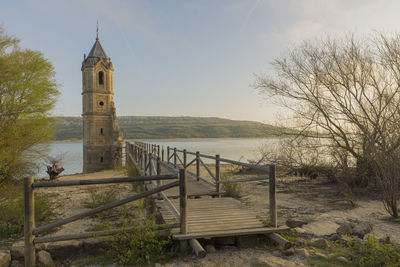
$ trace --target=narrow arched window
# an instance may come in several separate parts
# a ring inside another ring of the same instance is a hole
[[[102,164],[103,162],[103,156],[101,156],[100,161]]]
[[[101,70],[98,74],[98,76],[99,84],[103,85],[104,83],[104,74]]]
[[[103,128],[100,128],[100,134],[103,135]]]

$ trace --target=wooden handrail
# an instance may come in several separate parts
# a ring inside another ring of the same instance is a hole
[[[82,233],[67,235],[54,236],[46,237],[39,237],[35,238],[34,242],[35,244],[62,241],[80,239],[90,238],[103,236],[107,236],[117,234],[123,232],[131,232],[141,230],[146,230],[150,228],[150,229],[155,230],[163,230],[176,228],[181,226],[178,222],[174,224],[166,224],[156,225],[152,227],[150,226],[135,228],[136,227],[128,228],[114,229],[102,231],[98,231]]]
[[[80,180],[57,181],[41,182],[34,182],[32,185],[33,188],[54,187],[72,186],[87,185],[94,185],[114,183],[121,183],[138,182],[158,180],[165,180],[178,179],[177,175],[155,175],[151,176],[144,176],[146,177],[140,176],[135,177],[113,178],[94,179]]]
[[[153,189],[148,191],[143,192],[126,198],[109,203],[104,205],[72,216],[37,228],[32,231],[33,235],[51,230],[52,229],[77,220],[87,217],[106,210],[137,200],[168,189],[180,185],[179,180]]]

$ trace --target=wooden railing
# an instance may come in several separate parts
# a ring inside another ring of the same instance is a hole
[[[255,181],[269,180],[269,203],[270,223],[272,227],[277,227],[277,210],[276,187],[275,165],[261,166],[233,160],[222,158],[218,155],[213,156],[199,153],[199,151],[193,152],[177,149],[176,147],[172,148],[167,146],[166,151],[163,146],[141,142],[133,142],[135,143],[126,142],[127,159],[137,163],[139,168],[143,171],[143,175],[152,175],[155,171],[159,176],[162,166],[169,170],[173,173],[177,173],[177,168],[183,168],[187,174],[210,185],[214,186],[217,194],[221,194],[221,184]],[[225,163],[245,167],[252,170],[262,171],[263,175],[248,177],[243,177],[231,179],[221,179],[221,163]],[[200,176],[200,168],[204,168],[210,176],[212,180],[212,182]],[[203,159],[213,160],[215,163],[214,173]],[[171,210],[178,218],[178,215],[172,204],[164,195],[164,200],[168,203]],[[188,167],[193,164],[196,164],[196,172],[194,173],[187,170]],[[157,166],[156,170],[152,169],[155,161]],[[193,156],[192,160],[188,161],[188,155]]]
[[[80,239],[92,237],[112,235],[124,231],[133,231],[139,229],[115,229],[104,231],[89,232],[67,235],[35,237],[36,235],[44,233],[55,228],[66,224],[98,213],[155,194],[163,194],[164,191],[174,187],[179,186],[182,199],[186,199],[185,196],[187,191],[187,187],[185,171],[181,169],[178,174],[166,175],[156,175],[120,178],[111,178],[83,180],[58,181],[40,182],[35,182],[33,178],[24,178],[24,220],[25,266],[35,266],[35,244],[67,240]],[[180,179],[163,185],[160,184],[152,189],[104,205],[48,224],[37,227],[35,225],[35,218],[34,193],[36,188],[45,188],[70,186],[93,185],[116,183],[141,182],[151,182],[167,180],[172,180],[175,179]],[[182,233],[186,233],[187,226],[186,225],[186,203],[181,202],[180,211],[180,223],[157,225],[153,228],[159,230],[170,229],[180,227]]]

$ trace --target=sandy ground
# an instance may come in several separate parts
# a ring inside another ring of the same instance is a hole
[[[355,204],[354,208],[349,201],[344,200],[343,191],[336,185],[328,183],[322,179],[311,180],[306,178],[296,177],[286,177],[277,179],[278,217],[279,224],[283,226],[288,218],[306,218],[310,223],[302,227],[308,232],[318,235],[328,235],[334,233],[341,223],[348,222],[360,222],[367,221],[372,223],[374,227],[374,233],[379,237],[390,236],[391,240],[400,243],[400,224],[391,220],[381,201],[377,200],[353,199]],[[200,259],[190,256],[186,259],[175,261],[166,266],[244,266],[248,265],[253,266],[300,266],[305,263],[305,259],[301,259],[297,256],[292,256],[285,258],[273,251],[262,249],[240,249],[233,248],[220,250],[214,253],[210,253],[206,258]],[[132,193],[132,187],[128,184],[121,185],[79,186],[39,189],[38,193],[44,192],[53,194],[54,206],[60,219],[82,212],[88,209],[82,206],[89,196],[88,188],[93,187],[99,190],[107,190],[113,187],[118,187],[121,193],[121,197]],[[250,182],[241,185],[241,196],[239,200],[258,212],[261,216],[268,217],[268,182]],[[94,222],[92,218],[87,218],[63,226],[51,235],[71,234],[87,231]],[[122,171],[105,171],[97,173],[72,175],[60,177],[59,180],[69,180],[120,177],[126,176]],[[229,166],[221,166],[222,172],[228,172],[233,169]],[[271,265],[263,265],[263,259],[270,259]],[[202,176],[206,176],[206,171],[202,169]]]

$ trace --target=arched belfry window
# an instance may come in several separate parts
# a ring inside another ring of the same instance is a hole
[[[103,128],[100,128],[100,134],[103,135]]]
[[[98,76],[99,84],[103,85],[104,83],[104,75],[103,71],[100,71],[98,74]]]

